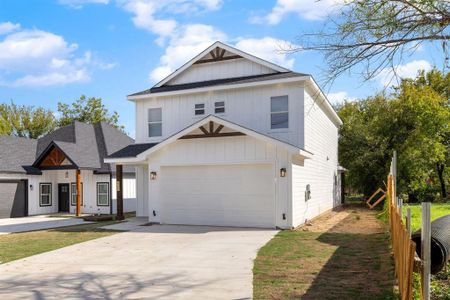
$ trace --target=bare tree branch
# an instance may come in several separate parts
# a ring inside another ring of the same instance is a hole
[[[444,58],[444,68],[449,68],[449,55],[448,42],[450,38],[450,1],[436,0],[349,0],[342,6],[339,14],[331,15],[327,21],[324,28],[316,32],[301,34],[297,43],[302,47],[298,48],[283,49],[285,52],[318,51],[323,52],[327,67],[325,76],[327,85],[342,74],[351,70],[360,65],[364,67],[362,73],[364,80],[372,79],[377,76],[387,68],[391,68],[395,73],[395,66],[401,62],[404,54],[412,53],[424,44],[437,42],[442,43]]]

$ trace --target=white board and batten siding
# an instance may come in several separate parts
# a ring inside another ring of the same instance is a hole
[[[144,214],[145,205],[141,199],[148,199],[148,212],[149,220],[153,222],[194,224],[199,222],[212,225],[275,227],[287,227],[288,221],[283,219],[283,214],[287,214],[288,205],[287,201],[288,177],[279,178],[279,168],[288,166],[289,156],[285,150],[273,145],[248,136],[219,138],[179,140],[154,153],[148,160],[148,172],[157,172],[157,179],[146,181],[148,189],[148,198],[138,198],[138,215]],[[138,170],[138,182],[145,181],[142,177],[145,169],[141,166]],[[240,214],[232,215],[233,208],[238,204],[242,209]],[[178,215],[177,205],[187,210],[187,215]],[[260,197],[261,190],[266,192],[265,197]],[[189,205],[185,207],[183,201],[188,201]],[[192,185],[190,189],[186,188],[188,184]]]
[[[227,60],[219,62],[195,64],[168,82],[167,85],[172,85],[197,82],[228,78],[237,77],[242,77],[275,73],[275,71],[263,65],[242,58],[240,59]]]
[[[136,207],[136,178],[135,174],[128,174],[124,173],[123,176],[123,212],[135,212],[137,208]],[[112,200],[113,214],[117,213],[117,206],[116,179],[114,175],[112,178]]]
[[[304,118],[305,128],[305,149],[314,153],[312,159],[300,160],[293,160],[291,167],[292,177],[292,185],[293,227],[297,226],[340,204],[340,194],[336,192],[339,183],[337,170],[338,162],[338,128],[325,113],[318,102],[323,100],[314,99],[306,91],[305,96]],[[305,191],[308,184],[310,185],[311,195],[311,199],[305,202]]]
[[[314,100],[309,94],[317,94],[318,89],[308,76],[298,80],[249,86],[203,89],[160,95],[156,94],[135,98],[136,120],[136,143],[160,142],[197,122],[208,115],[214,115],[244,127],[269,136],[312,153],[309,159],[288,152],[274,143],[265,142],[249,136],[177,140],[151,154],[137,169],[137,216],[148,216],[151,222],[292,228],[336,206],[340,201],[338,197],[337,147],[339,120],[329,106],[318,102],[327,100],[323,97]],[[168,81],[166,85],[190,83],[218,79],[274,73],[277,68],[251,59],[236,59],[211,63],[193,64]],[[288,96],[289,127],[284,129],[271,129],[271,97]],[[148,133],[148,111],[152,108],[162,108],[162,136],[149,138]],[[225,102],[225,114],[214,114],[214,102]],[[196,104],[205,104],[205,115],[196,116],[194,108]],[[311,187],[311,199],[305,202],[305,191],[308,183]],[[280,168],[287,168],[287,177],[280,177]],[[149,180],[150,171],[158,173],[156,180]],[[316,90],[310,93],[309,88]]]
[[[34,215],[58,213],[58,184],[70,183],[69,190],[71,193],[71,184],[76,182],[75,170],[43,170],[41,175],[11,174],[0,174],[0,179],[28,179],[28,215]],[[92,213],[110,214],[110,206],[97,206],[97,182],[104,182],[110,183],[110,174],[95,174],[90,170],[81,170],[81,181],[83,185],[83,204],[81,208],[81,213]],[[129,177],[124,179],[124,203],[125,211],[136,211],[136,183],[134,178]],[[40,206],[39,196],[40,183],[51,183],[52,187],[52,198],[51,205],[47,206]],[[116,196],[115,181],[113,181],[110,198],[114,206]],[[70,203],[70,213],[75,213],[76,207]]]
[[[147,101],[136,101],[136,143],[159,142],[189,126],[208,115],[212,114],[245,127],[281,140],[301,148],[303,147],[303,121],[301,117],[303,113],[303,104],[304,90],[301,83],[294,84],[282,84],[215,91],[210,92],[153,98]],[[270,129],[270,98],[276,96],[284,96],[288,95],[289,115],[289,129]],[[162,108],[162,136],[157,138],[148,138],[148,108]],[[225,101],[225,114],[214,114],[214,102]],[[194,105],[200,103],[205,103],[205,115],[194,116]]]

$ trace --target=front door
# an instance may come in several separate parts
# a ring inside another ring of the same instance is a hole
[[[58,196],[59,212],[69,212],[70,193],[69,190],[69,185],[68,183],[66,184],[58,184]]]

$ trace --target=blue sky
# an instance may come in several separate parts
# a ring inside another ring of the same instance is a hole
[[[13,101],[18,104],[41,106],[55,110],[59,101],[71,103],[81,95],[101,97],[109,110],[120,112],[120,121],[130,134],[134,136],[134,104],[126,100],[127,94],[146,89],[216,40],[221,40],[241,49],[299,72],[310,73],[320,82],[322,70],[326,67],[320,54],[311,52],[288,55],[279,53],[279,47],[291,43],[297,45],[296,38],[300,32],[311,30],[322,25],[329,7],[340,0],[270,0],[264,1],[242,0],[68,0],[0,0],[0,98],[2,102]],[[346,74],[325,90],[332,102],[367,96],[381,89],[386,83],[382,77],[364,84],[358,77]],[[406,57],[397,70],[401,76],[414,76],[418,69],[443,64],[438,49],[431,45],[426,45],[410,57]]]

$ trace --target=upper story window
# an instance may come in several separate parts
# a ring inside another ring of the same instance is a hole
[[[218,113],[225,113],[225,105],[224,101],[219,101],[221,102],[215,102],[215,111],[216,115]]]
[[[195,104],[195,108],[194,109],[196,117],[198,115],[204,115],[205,113],[205,104],[203,103],[199,104]]]
[[[148,110],[148,136],[151,137],[158,137],[162,136],[162,109],[160,108],[152,108]]]
[[[271,97],[271,129],[275,129],[288,128],[289,124],[288,101],[288,96],[279,96],[275,97]]]
[[[40,195],[39,200],[39,205],[42,206],[51,206],[52,204],[52,184],[50,183],[40,183],[40,187],[39,191]]]

